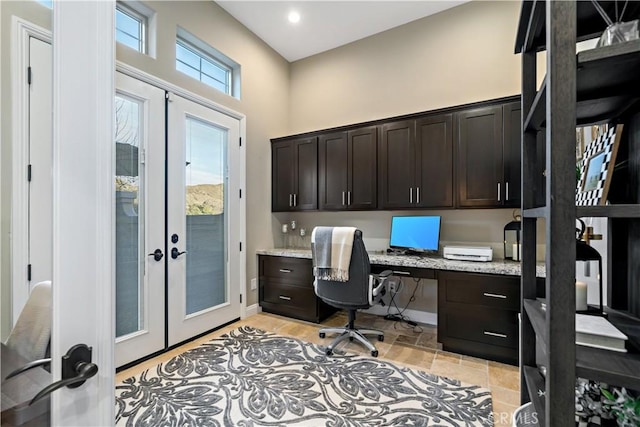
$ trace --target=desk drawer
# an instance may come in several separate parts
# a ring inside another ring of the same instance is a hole
[[[446,303],[454,303],[469,304],[507,310],[519,311],[520,307],[520,279],[512,277],[503,277],[491,275],[447,273],[440,275],[439,280],[443,281],[441,289],[444,293]]]
[[[313,276],[311,260],[307,259],[269,256],[261,256],[260,274],[266,278],[275,279],[279,281],[284,281],[293,285],[299,285],[308,288],[312,286],[313,280]]]
[[[315,316],[317,307],[317,299],[312,287],[304,288],[299,286],[270,281],[267,281],[263,287],[263,300],[264,302],[278,305],[281,311],[291,312],[292,314],[299,313],[304,313],[309,316]]]
[[[446,337],[510,348],[518,349],[518,330],[517,313],[512,311],[502,310],[470,310],[465,308],[457,310],[451,309],[446,315]]]

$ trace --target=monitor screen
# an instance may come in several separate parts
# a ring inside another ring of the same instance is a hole
[[[438,251],[441,216],[392,216],[390,239],[390,247],[408,249],[418,251]]]

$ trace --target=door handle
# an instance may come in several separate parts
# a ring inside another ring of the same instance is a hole
[[[342,204],[344,207],[345,203],[345,191],[342,191]]]
[[[505,200],[508,201],[509,201],[509,184],[508,180],[505,184]]]
[[[420,187],[416,187],[416,204],[419,204],[420,202]]]
[[[293,201],[292,203],[293,197],[292,199],[292,195],[290,192],[289,197],[289,206],[292,207],[293,205]]]
[[[351,203],[351,191],[348,191],[347,193],[347,197],[348,203],[347,203],[350,207]]]
[[[186,251],[180,251],[175,247],[173,247],[171,251],[171,255],[172,259],[177,259],[180,255],[185,254],[188,252]]]
[[[161,249],[157,249],[152,253],[148,254],[148,256],[153,256],[155,261],[160,261],[163,257],[163,253]]]
[[[293,196],[293,206],[296,207],[297,205],[297,193],[294,193]]]
[[[413,202],[413,189],[411,186],[410,191],[410,204],[414,203]]]
[[[91,362],[92,354],[92,348],[84,344],[79,344],[70,348],[64,357],[62,357],[62,379],[49,385],[36,394],[29,404],[30,405],[47,396],[54,391],[63,387],[76,388],[82,385],[87,380],[97,374],[98,370],[98,366]]]
[[[500,202],[501,200],[501,185],[498,181],[497,186],[497,201]]]

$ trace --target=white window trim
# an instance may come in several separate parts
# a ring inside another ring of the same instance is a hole
[[[240,100],[241,65],[226,55],[190,33],[178,26],[176,36],[176,43],[180,43],[189,49],[209,60],[214,63],[219,64],[230,70],[230,93],[225,93]],[[208,83],[207,86],[211,87]]]

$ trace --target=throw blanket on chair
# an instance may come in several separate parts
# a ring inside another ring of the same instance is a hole
[[[315,227],[312,233],[311,241],[313,265],[313,272],[315,277],[321,280],[345,282],[349,280],[349,268],[356,227]]]

